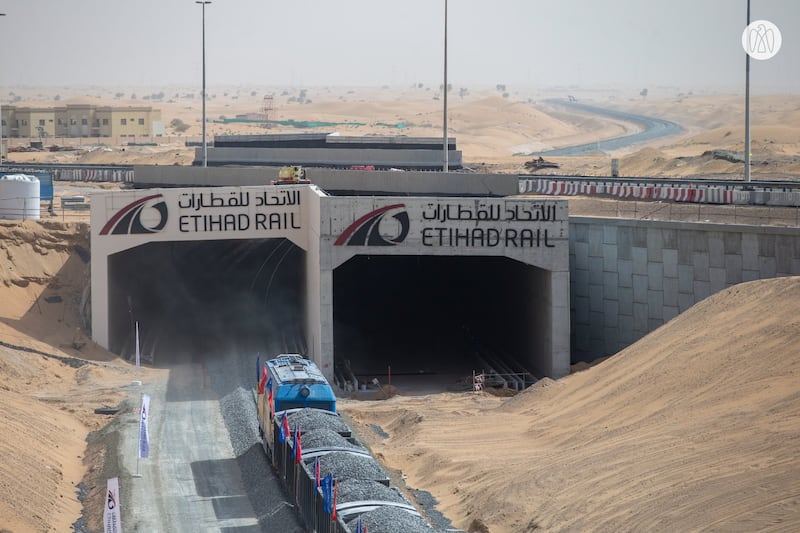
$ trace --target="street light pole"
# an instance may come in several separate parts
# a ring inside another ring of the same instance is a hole
[[[0,102],[0,163],[3,163],[7,157],[6,150],[3,149],[3,135],[2,112],[2,107]],[[7,15],[4,13],[0,13],[0,17],[4,17]]]
[[[202,5],[202,138],[203,160],[203,167],[207,167],[207,147],[206,124],[206,70],[205,47],[205,5],[213,3],[209,0],[195,0],[195,3]]]
[[[447,56],[447,14],[448,0],[444,0],[444,69],[443,102],[444,106],[443,115],[443,152],[444,156],[443,165],[443,172],[449,172],[449,167],[448,124],[448,106],[447,102],[448,94]]]
[[[750,170],[751,158],[750,153],[751,149],[750,146],[751,142],[750,137],[750,54],[746,52],[746,76],[745,99],[745,142],[744,153],[745,163],[744,176],[745,182],[749,183],[751,181]],[[747,0],[747,22],[746,27],[749,27],[751,21],[750,4],[750,0]]]

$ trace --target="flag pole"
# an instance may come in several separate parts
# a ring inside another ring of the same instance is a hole
[[[136,443],[136,455],[137,459],[136,472],[132,477],[138,478],[142,477],[140,473],[140,460],[141,438],[141,407],[143,403],[143,393],[141,393],[139,403],[139,424],[138,437]]]

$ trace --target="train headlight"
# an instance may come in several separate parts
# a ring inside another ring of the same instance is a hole
[[[307,387],[305,386],[301,388],[299,392],[302,397],[306,398],[308,397],[310,393],[310,389]]]

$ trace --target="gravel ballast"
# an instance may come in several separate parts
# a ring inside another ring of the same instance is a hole
[[[361,514],[362,525],[366,527],[369,533],[431,533],[436,531],[421,517],[395,507],[382,507]],[[352,532],[356,531],[357,517],[347,522],[348,529]]]

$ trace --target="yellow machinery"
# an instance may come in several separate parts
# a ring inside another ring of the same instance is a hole
[[[301,166],[297,165],[291,166],[284,166],[279,169],[278,175],[278,179],[272,182],[273,185],[310,183],[310,180],[306,179],[305,169]]]

